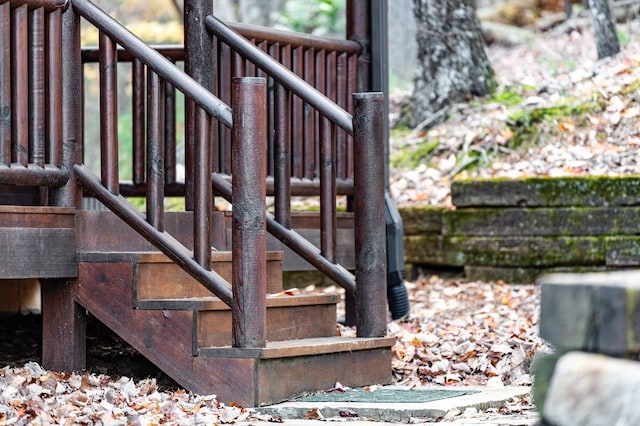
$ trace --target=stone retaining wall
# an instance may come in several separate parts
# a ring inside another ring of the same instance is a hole
[[[581,177],[474,180],[456,181],[452,186],[453,209],[426,207],[400,208],[404,224],[406,264],[431,268],[464,268],[468,279],[503,280],[509,282],[531,282],[542,273],[552,271],[605,270],[640,266],[640,176],[625,176],[621,177]]]
[[[553,274],[541,277],[541,308],[540,335],[555,348],[555,353],[537,354],[532,367],[534,378],[534,398],[539,412],[547,424],[557,426],[573,425],[590,426],[615,425],[640,425],[640,365],[638,358],[640,345],[640,271],[611,272],[613,273]]]

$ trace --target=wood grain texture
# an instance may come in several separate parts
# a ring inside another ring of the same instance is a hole
[[[0,227],[0,278],[50,278],[73,277],[77,276],[76,249],[75,231],[71,228],[50,228]]]

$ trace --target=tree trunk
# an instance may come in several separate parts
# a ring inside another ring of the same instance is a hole
[[[594,30],[598,55],[598,59],[602,59],[606,57],[612,56],[620,52],[620,46],[616,31],[615,24],[608,0],[589,0],[590,11]]]
[[[414,11],[417,26],[418,62],[414,89],[411,101],[409,122],[415,126],[446,106],[466,99],[471,95],[481,96],[489,93],[496,87],[494,73],[485,51],[479,23],[473,5],[475,0],[414,0]]]

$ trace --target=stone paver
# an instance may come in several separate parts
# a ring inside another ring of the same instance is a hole
[[[539,418],[534,409],[522,412],[503,414],[492,412],[484,412],[488,409],[499,407],[510,401],[530,394],[532,388],[524,386],[493,387],[480,386],[476,387],[456,387],[456,388],[480,391],[477,393],[422,403],[356,403],[334,402],[290,402],[259,408],[258,412],[282,417],[286,426],[326,426],[328,422],[347,422],[352,426],[398,423],[410,423],[414,424],[439,422],[453,425],[512,426],[520,425],[525,426],[535,425]],[[308,412],[316,413],[319,411],[323,419],[304,419]],[[262,422],[253,421],[241,425],[245,426]],[[359,417],[340,417],[350,413]]]

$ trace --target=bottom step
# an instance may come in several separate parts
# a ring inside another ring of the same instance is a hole
[[[328,337],[275,342],[269,342],[266,348],[235,348],[229,347],[201,348],[196,363],[210,372],[224,366],[224,374],[233,377],[233,382],[227,382],[218,376],[216,383],[209,384],[219,395],[223,395],[246,406],[257,406],[268,405],[308,393],[334,387],[336,382],[351,387],[356,387],[377,384],[387,384],[391,382],[391,347],[395,342],[395,338],[372,338]],[[203,385],[207,387],[206,378],[211,376],[203,376]]]

